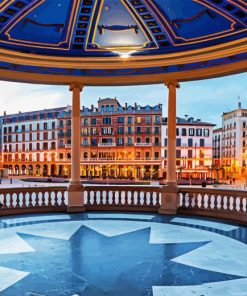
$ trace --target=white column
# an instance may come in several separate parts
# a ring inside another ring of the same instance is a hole
[[[165,83],[168,88],[169,92],[168,97],[168,131],[167,154],[167,176],[166,185],[163,187],[161,199],[161,205],[159,209],[159,213],[164,214],[176,214],[178,206],[178,190],[176,176],[176,90],[179,86],[178,81],[170,81]]]
[[[72,131],[71,152],[71,177],[70,181],[69,186],[79,186],[81,185],[80,178],[80,152],[81,146],[80,142],[81,142],[80,132],[81,126],[80,121],[81,123],[80,114],[80,93],[82,90],[82,85],[78,83],[72,83],[70,86],[70,91],[72,91]]]
[[[81,140],[81,136],[80,103],[80,94],[83,88],[81,84],[77,83],[72,83],[70,86],[70,91],[72,91],[72,130],[71,153],[71,178],[68,187],[68,203],[67,212],[81,212],[85,211],[84,202],[84,192],[83,187],[80,180],[80,160]]]

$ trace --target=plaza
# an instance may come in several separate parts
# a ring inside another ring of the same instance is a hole
[[[61,86],[66,86],[71,95],[70,105],[71,121],[66,117],[65,124],[70,125],[70,133],[58,145],[62,145],[61,159],[66,158],[66,168],[52,165],[54,155],[42,153],[42,165],[36,164],[31,153],[18,151],[41,148],[29,137],[27,142],[25,125],[11,124],[14,117],[20,123],[22,114],[10,116],[3,114],[6,118],[1,136],[4,146],[3,165],[13,175],[27,173],[46,176],[66,173],[70,178],[68,184],[49,184],[42,186],[23,186],[22,181],[14,180],[19,186],[7,186],[6,179],[0,190],[0,257],[0,294],[4,296],[60,296],[143,295],[147,296],[206,295],[220,295],[233,296],[246,294],[246,254],[247,192],[244,188],[179,186],[178,179],[185,174],[190,178],[191,159],[195,157],[194,165],[198,165],[200,178],[206,178],[204,168],[208,163],[203,160],[205,150],[197,148],[198,141],[186,139],[189,149],[179,149],[179,136],[177,132],[177,112],[179,92],[188,82],[227,76],[247,72],[247,7],[244,0],[103,0],[3,0],[0,4],[0,80],[12,82]],[[128,102],[123,111],[127,114],[115,117],[113,127],[109,127],[111,118],[108,112],[119,112],[120,104],[108,97],[99,100],[97,108],[102,112],[103,118],[99,126],[101,134],[90,139],[90,147],[97,143],[99,150],[95,152],[88,149],[87,127],[89,116],[81,116],[82,94],[87,87],[145,85],[162,84],[164,89],[158,106],[145,101],[132,107]],[[194,128],[181,127],[181,132],[192,137],[195,133],[202,147],[212,131],[210,125],[202,126],[193,120]],[[108,184],[104,177],[120,175],[132,179],[160,179],[156,184]],[[42,149],[55,149],[54,135],[47,134],[48,126],[42,122]],[[135,118],[135,136],[121,136],[123,121],[128,123],[128,117]],[[133,144],[135,158],[139,158],[140,165],[135,162],[131,168],[122,163],[129,154],[126,143]],[[59,128],[61,135],[68,130],[55,124],[56,110],[30,115],[39,117],[46,113],[52,128]],[[161,149],[162,122],[161,105],[167,105],[167,117],[165,121],[166,145]],[[98,184],[83,184],[81,176],[92,177],[98,174],[105,182]],[[110,162],[108,167],[93,162],[95,158],[116,158],[114,165]],[[116,144],[120,146],[118,155],[109,149]],[[112,133],[117,131],[121,133],[113,141]],[[88,168],[81,166],[82,157],[87,163]],[[140,111],[145,112],[145,125],[142,120]],[[160,160],[162,152],[166,160],[161,165]],[[227,147],[227,157],[234,150]],[[182,151],[177,164],[177,150]],[[232,140],[225,145],[234,145]]]

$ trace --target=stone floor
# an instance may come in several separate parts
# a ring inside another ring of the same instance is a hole
[[[2,218],[0,222],[0,295],[13,296],[99,296],[103,295],[116,296],[216,296],[220,295],[229,296],[247,296],[247,228],[239,225],[226,223],[222,221],[192,217],[166,216],[146,214],[87,213],[70,215],[66,214],[28,215]]]

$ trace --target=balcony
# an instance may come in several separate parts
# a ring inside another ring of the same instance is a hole
[[[116,143],[98,143],[98,147],[115,147],[116,145]]]
[[[139,147],[151,147],[151,143],[134,143],[134,146]]]
[[[203,188],[180,187],[178,190],[179,203],[178,208],[178,214],[186,215],[197,215],[229,219],[238,222],[246,222],[247,208],[246,210],[247,191],[243,190],[238,190]],[[84,204],[86,210],[94,210],[110,211],[108,210],[143,211],[158,212],[161,202],[161,195],[167,192],[167,186],[160,187],[115,186],[92,186],[83,187],[82,193]],[[59,186],[51,187],[32,187],[10,188],[0,188],[1,215],[20,214],[36,212],[50,212],[54,211],[61,212],[66,212],[67,198],[67,187]],[[124,198],[119,198],[120,194],[124,194]],[[106,194],[103,199],[103,192]]]

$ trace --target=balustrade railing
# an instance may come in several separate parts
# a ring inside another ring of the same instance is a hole
[[[179,203],[178,214],[183,214],[207,216],[247,223],[247,191],[239,190],[229,190],[223,189],[182,187],[178,189]],[[123,186],[117,185],[101,186],[93,185],[83,187],[81,193],[84,200],[84,205],[86,210],[98,211],[102,210],[131,211],[137,211],[158,212],[161,202],[161,196],[163,191],[164,195],[163,203],[165,201],[165,187],[145,186]],[[33,187],[11,188],[4,188],[0,189],[0,215],[16,214],[38,212],[66,212],[68,201],[68,192],[65,186],[55,186],[51,187]]]
[[[178,213],[183,214],[200,215],[219,218],[238,221],[247,223],[247,191],[241,190],[212,189],[210,188],[193,188],[179,188],[179,199],[180,205]]]
[[[93,210],[104,210],[141,211],[148,211],[157,212],[160,206],[162,189],[158,187],[149,187],[127,186],[87,186],[84,190],[84,202],[86,209]]]
[[[22,188],[6,188],[0,189],[0,215],[17,214],[32,212],[50,212],[65,211],[67,202],[67,187],[24,187]]]

